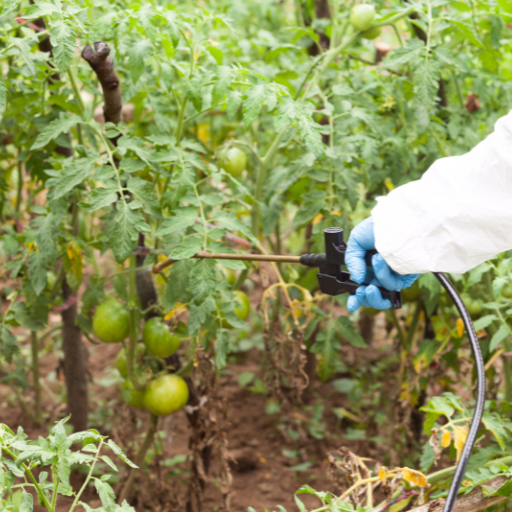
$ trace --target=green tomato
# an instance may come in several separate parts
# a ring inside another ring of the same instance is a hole
[[[228,268],[225,272],[226,276],[226,281],[227,279],[228,284],[232,286],[236,281],[236,276],[233,270],[229,269]]]
[[[139,391],[134,389],[133,384],[128,380],[124,380],[122,387],[122,395],[124,400],[131,406],[135,408],[144,408],[144,401],[145,391],[143,390]]]
[[[375,17],[375,7],[371,4],[358,4],[351,9],[350,16],[350,21],[353,27],[357,30],[362,32],[366,31],[370,28]]]
[[[234,314],[241,320],[244,321],[249,317],[251,307],[250,302],[246,294],[240,290],[236,290],[232,292],[235,294],[235,305],[233,309]],[[221,315],[223,318],[221,322],[221,327],[227,329],[234,328],[225,317],[224,319],[224,315],[221,311]],[[221,305],[219,301],[216,305],[220,308]]]
[[[93,328],[96,335],[100,340],[106,343],[117,343],[126,339],[129,333],[129,314],[127,309],[121,303],[114,299],[109,299],[98,306],[93,317]]]
[[[159,377],[149,382],[145,389],[143,403],[144,407],[153,414],[159,416],[165,416],[181,409],[187,404],[189,396],[188,386],[183,378],[174,374],[167,374]]]
[[[164,323],[161,317],[153,317],[145,323],[143,334],[143,341],[150,353],[155,356],[164,358],[168,357],[176,352],[180,346],[181,342],[181,338],[171,334],[168,327]]]
[[[501,294],[503,297],[508,298],[512,298],[512,286],[511,286],[507,284],[503,287]]]
[[[219,161],[218,159],[219,166],[235,178],[239,177],[245,168],[247,163],[247,159],[246,155],[243,151],[236,147],[233,147],[226,150],[221,151],[219,155]]]
[[[473,299],[470,295],[466,294],[462,294],[461,297],[472,319],[475,319],[479,317],[483,310],[483,302],[478,299]]]
[[[123,346],[119,352],[116,359],[116,365],[118,370],[120,374],[123,378],[127,378],[128,374],[127,365],[127,360],[125,351]],[[145,347],[143,343],[138,343],[135,348],[135,360],[139,360],[140,356],[145,352]]]
[[[382,31],[381,27],[373,27],[368,30],[367,30],[362,33],[362,37],[366,39],[373,40],[380,36],[380,35]]]
[[[418,280],[416,280],[410,287],[404,288],[401,292],[403,297],[406,301],[411,302],[418,300],[421,295],[422,292],[418,282]]]
[[[236,298],[236,305],[233,310],[236,315],[240,320],[245,321],[248,317],[250,313],[251,307],[250,301],[247,296],[244,292],[240,290],[234,291]]]
[[[366,307],[362,307],[362,311],[368,316],[375,316],[380,313],[383,311],[378,309]]]

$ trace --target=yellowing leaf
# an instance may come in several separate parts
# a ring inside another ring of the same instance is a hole
[[[84,267],[83,258],[83,251],[76,246],[72,241],[67,244],[66,252],[69,262],[69,267],[74,276],[79,283],[82,279],[82,271]]]
[[[320,213],[314,217],[312,221],[312,225],[315,225],[322,221],[323,217],[324,216]]]
[[[168,312],[166,314],[164,318],[165,321],[169,320],[177,316],[181,313],[185,311],[186,311],[186,305],[181,303],[178,303],[175,307]]]
[[[459,461],[462,451],[468,435],[468,427],[464,426],[464,427],[455,426],[453,429],[454,440],[454,444],[457,454],[457,462]]]
[[[444,430],[442,435],[441,446],[444,448],[448,447],[450,445],[451,441],[451,434],[448,430]]]
[[[197,129],[197,136],[200,141],[205,145],[209,145],[211,141],[211,137],[209,123],[199,123]]]
[[[392,191],[395,188],[392,182],[389,177],[388,177],[384,179],[384,183],[388,191]]]
[[[461,318],[457,318],[456,324],[456,328],[457,336],[461,338],[464,332],[464,324],[462,319]]]
[[[429,487],[428,481],[425,476],[421,472],[405,467],[403,470],[403,478],[406,482],[411,483],[420,487],[425,488]]]

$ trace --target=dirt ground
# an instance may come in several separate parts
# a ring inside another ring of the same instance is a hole
[[[258,512],[277,510],[279,504],[289,512],[298,510],[293,498],[294,492],[304,483],[318,490],[333,490],[333,483],[329,478],[327,455],[330,450],[345,445],[357,454],[378,456],[381,449],[372,449],[363,441],[343,440],[344,423],[336,425],[336,416],[328,409],[324,416],[328,432],[338,431],[336,438],[316,439],[306,435],[298,442],[292,442],[283,432],[281,421],[282,415],[265,413],[265,397],[239,385],[238,378],[244,371],[259,374],[261,353],[254,350],[241,355],[224,371],[217,384],[219,396],[228,406],[226,430],[232,473],[232,483],[230,497],[230,511],[245,512],[250,505]],[[89,351],[90,381],[90,426],[126,445],[135,440],[139,443],[149,416],[146,411],[134,410],[121,402],[119,388],[119,378],[114,364],[119,345],[93,345],[86,341]],[[159,478],[165,480],[169,501],[159,498],[157,507],[151,493],[160,492],[150,483],[155,481],[155,461],[152,462],[152,476],[144,476],[143,491],[136,483],[132,500],[138,511],[157,510],[185,511],[184,486],[179,483],[188,481],[190,465],[188,460],[169,466],[178,456],[191,456],[188,444],[190,429],[185,413],[181,411],[161,420],[159,425],[161,454],[157,456],[160,466],[158,470]],[[31,439],[46,435],[53,422],[65,416],[65,405],[60,401],[65,389],[55,350],[49,350],[40,360],[43,385],[43,408],[45,412],[45,424],[41,427],[35,426],[19,406],[11,389],[0,385],[0,421],[14,428],[21,426]],[[306,400],[312,403],[320,396],[331,407],[347,407],[345,395],[335,391],[331,384],[314,380],[306,395]],[[222,510],[222,498],[214,477],[205,490],[204,511]],[[93,490],[83,497],[93,507],[101,505]],[[312,507],[320,505],[314,496],[301,495],[302,501]],[[58,508],[63,511],[69,508],[68,500],[62,497]],[[51,314],[50,325],[58,323],[60,316]],[[352,353],[344,355],[349,358],[357,357],[353,349],[347,348]],[[120,482],[126,478],[126,470],[121,470]],[[30,406],[31,396],[30,390],[25,398]],[[300,415],[300,408],[288,412]],[[289,456],[292,450],[298,455],[294,458]],[[133,458],[133,446],[128,450]]]

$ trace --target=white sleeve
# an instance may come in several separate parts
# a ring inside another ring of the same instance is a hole
[[[508,115],[498,120],[495,126],[495,131],[468,153],[458,156],[443,158],[435,162],[420,179],[397,188],[384,197],[378,198],[378,203],[372,212],[377,249],[391,268],[401,274],[424,273],[429,271],[463,273],[503,251],[512,249],[512,110]]]

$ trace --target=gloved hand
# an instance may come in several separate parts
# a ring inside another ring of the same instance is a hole
[[[347,307],[350,312],[354,312],[361,306],[383,310],[391,307],[390,299],[384,299],[377,287],[380,286],[389,290],[401,290],[412,285],[419,276],[419,274],[400,275],[391,269],[379,254],[375,254],[372,258],[372,268],[367,267],[365,260],[366,252],[375,248],[374,226],[372,217],[369,217],[355,227],[352,231],[348,241],[345,257],[345,262],[354,281],[359,284],[365,283],[369,286],[362,286],[357,289],[356,294],[349,297]]]

